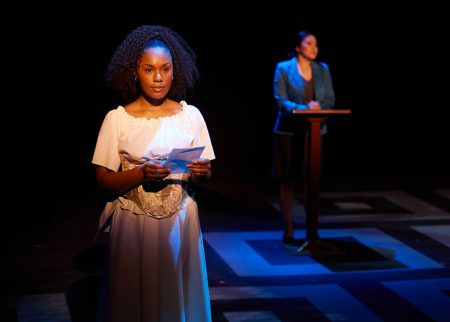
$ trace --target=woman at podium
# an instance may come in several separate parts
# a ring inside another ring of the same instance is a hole
[[[280,211],[284,222],[283,242],[287,244],[294,242],[294,231],[292,219],[292,214],[295,198],[295,194],[298,190],[302,196],[305,192],[303,189],[305,177],[304,164],[304,158],[308,129],[308,124],[294,117],[292,110],[310,109],[314,110],[335,108],[335,97],[330,70],[326,63],[316,61],[319,49],[315,34],[304,30],[297,33],[294,45],[295,52],[291,54],[292,58],[277,63],[275,70],[273,81],[274,96],[278,112],[273,130],[274,136],[274,149],[272,175],[279,184],[279,193]],[[325,123],[321,129],[321,135],[325,134],[327,130]]]

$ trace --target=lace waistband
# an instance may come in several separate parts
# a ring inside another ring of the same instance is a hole
[[[176,213],[181,209],[187,206],[186,202],[189,196],[193,197],[188,182],[189,174],[181,173],[179,174],[171,174],[163,180],[157,181],[148,181],[126,193],[124,197],[131,200],[148,216],[159,219],[170,217]],[[138,166],[126,160],[121,163],[124,171]]]

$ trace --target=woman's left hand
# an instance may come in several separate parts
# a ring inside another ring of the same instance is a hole
[[[197,176],[206,176],[210,173],[211,169],[211,167],[210,160],[205,158],[201,158],[194,160],[193,163],[187,165],[187,166],[191,172],[193,174]]]

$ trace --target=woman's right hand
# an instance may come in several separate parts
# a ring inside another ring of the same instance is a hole
[[[158,160],[152,160],[148,162],[147,162],[142,165],[142,169],[144,176],[144,180],[161,180],[168,176],[171,173],[170,168],[166,167],[164,167],[163,163]]]

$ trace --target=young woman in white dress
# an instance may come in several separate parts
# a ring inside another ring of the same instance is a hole
[[[210,300],[203,243],[196,202],[192,193],[192,186],[209,178],[211,173],[211,162],[215,156],[205,121],[199,109],[185,101],[187,93],[193,88],[198,76],[194,53],[182,37],[170,28],[161,26],[144,25],[130,32],[116,50],[109,64],[105,77],[106,83],[121,94],[124,104],[109,111],[105,117],[99,132],[92,162],[96,167],[96,179],[101,189],[113,197],[106,205],[101,216],[99,233],[108,233],[108,249],[97,317],[98,321],[206,322],[211,320]],[[187,171],[174,171],[155,159],[177,148],[190,148],[204,147],[201,157],[187,164]]]

